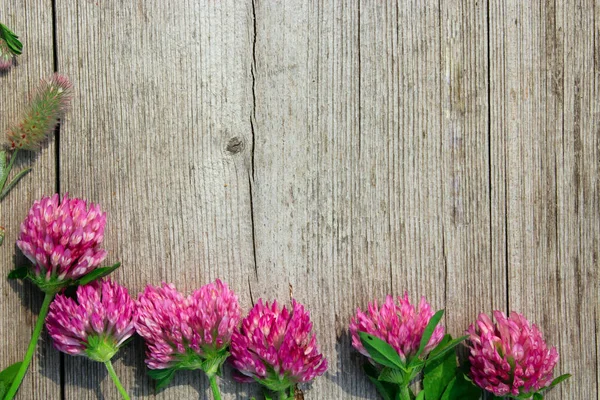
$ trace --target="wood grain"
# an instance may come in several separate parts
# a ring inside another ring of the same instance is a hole
[[[114,276],[135,294],[147,284],[158,284],[162,281],[173,282],[180,290],[188,292],[220,276],[239,294],[244,308],[249,308],[248,277],[254,274],[249,179],[250,155],[252,139],[250,121],[252,101],[251,78],[251,3],[243,7],[234,1],[213,3],[207,7],[195,1],[140,1],[136,2],[59,0],[57,4],[58,52],[59,70],[71,76],[76,86],[77,102],[70,126],[62,133],[60,167],[62,189],[101,203],[109,215],[105,242],[110,255],[106,262],[123,261],[123,266]],[[102,365],[80,358],[66,357],[65,362],[65,399],[119,398]],[[150,381],[145,375],[142,344],[138,343],[128,348],[116,363],[117,372],[135,399],[153,397]],[[171,385],[156,397],[170,399],[205,398],[209,386],[200,372],[180,373]],[[223,385],[229,397],[240,388],[228,380]]]
[[[443,227],[443,246],[446,275],[445,305],[448,313],[448,323],[453,336],[461,335],[479,313],[506,308],[506,276],[505,259],[502,244],[505,238],[502,232],[503,226],[493,224],[494,214],[497,209],[495,199],[497,189],[491,181],[493,156],[490,152],[489,124],[490,120],[489,63],[489,28],[487,22],[488,2],[456,2],[442,2],[441,19],[441,70],[437,70],[440,75],[441,87],[441,136],[442,178],[441,182],[443,210],[440,216]]]
[[[7,243],[14,243],[16,228],[34,199],[55,189],[55,164],[58,160],[60,190],[98,202],[110,213],[106,243],[110,261],[124,261],[115,278],[136,293],[147,283],[173,282],[185,292],[220,277],[239,293],[245,310],[260,297],[289,302],[291,295],[309,307],[330,371],[306,389],[306,398],[339,399],[378,398],[360,370],[363,360],[350,346],[346,327],[356,307],[389,293],[401,295],[406,289],[414,300],[424,294],[436,308],[447,308],[446,325],[451,333],[458,336],[479,313],[495,309],[520,311],[537,323],[561,354],[559,373],[572,372],[576,377],[548,395],[547,399],[598,399],[600,342],[597,338],[600,289],[598,278],[600,150],[598,98],[600,77],[599,7],[591,0],[572,5],[559,2],[527,3],[510,0],[497,2],[381,1],[236,1],[203,2],[180,0],[121,2],[114,0],[55,0],[57,42],[52,46],[52,4],[31,1],[0,7],[1,17],[23,34],[27,51],[18,68],[0,78],[2,96],[30,91],[40,76],[52,71],[52,52],[56,52],[59,71],[70,75],[76,86],[75,109],[61,131],[59,158],[52,144],[35,160],[35,170],[1,206],[8,230]],[[108,399],[119,398],[101,365],[78,358],[64,357],[64,397],[60,393],[60,358],[46,340],[21,392],[21,398]],[[116,370],[135,398],[185,399],[207,397],[207,381],[198,373],[181,373],[165,391],[155,395],[143,366],[143,345],[138,341],[116,360]],[[5,285],[1,333],[19,334],[19,343],[0,345],[0,359],[7,364],[17,360],[28,339],[34,319],[30,307],[42,301],[33,289]],[[223,380],[224,399],[246,398],[256,387],[231,383]],[[25,98],[0,103],[2,115],[12,115]],[[5,244],[2,252],[8,271],[14,249]]]
[[[255,87],[256,101],[253,197],[257,267],[257,279],[251,284],[254,298],[278,299],[288,303],[291,295],[310,309],[322,351],[329,358],[330,368],[325,377],[315,381],[306,394],[306,398],[360,398],[374,393],[360,373],[357,356],[350,351],[347,327],[354,306],[374,295],[381,295],[389,290],[389,262],[377,259],[388,254],[384,246],[373,242],[379,237],[367,237],[361,229],[374,233],[383,227],[359,222],[369,220],[369,211],[356,202],[366,202],[360,192],[366,186],[357,180],[360,152],[360,68],[359,9],[345,6],[340,2],[256,2]],[[366,252],[370,245],[378,246],[379,250]]]
[[[524,314],[539,325],[549,343],[558,347],[561,357],[557,373],[575,373],[573,378],[548,395],[547,399],[590,399],[598,396],[597,381],[598,358],[596,345],[598,301],[598,122],[596,78],[598,74],[597,50],[594,46],[594,2],[584,2],[575,7],[549,2],[540,6],[508,1],[491,8],[491,32],[501,32],[491,47],[492,85],[492,153],[503,154],[504,162],[497,157],[496,171],[504,178],[505,213],[507,233],[508,291],[509,308]]]
[[[352,350],[345,330],[354,309],[386,294],[400,295],[407,289],[414,299],[424,294],[438,309],[450,304],[448,325],[454,335],[460,334],[480,309],[490,310],[493,304],[505,304],[503,271],[492,272],[490,257],[490,215],[487,90],[485,7],[440,10],[434,1],[407,3],[401,7],[380,2],[361,2],[359,7],[344,7],[343,3],[317,5],[307,2],[267,3],[257,6],[255,169],[253,185],[258,277],[252,288],[254,295],[285,298],[291,284],[295,298],[310,305],[325,353],[333,360],[328,376],[315,382],[311,391],[323,398],[377,398],[373,387],[364,379],[359,365],[364,361]],[[468,14],[462,30],[454,28],[455,20]],[[463,79],[462,74],[477,74],[477,79]],[[494,273],[503,278],[499,281],[491,280]]]
[[[0,129],[4,132],[12,124],[17,122],[32,93],[42,78],[50,78],[53,72],[52,9],[49,2],[11,0],[3,2],[0,8],[0,20],[19,35],[24,47],[22,55],[18,57],[17,65],[5,73],[0,73]],[[19,230],[19,226],[34,201],[43,195],[52,194],[55,190],[56,177],[55,158],[55,146],[53,142],[36,154],[20,153],[12,173],[30,165],[34,169],[21,181],[0,204],[0,225],[6,227],[6,237],[0,251],[3,278],[17,263],[22,264],[24,258],[16,249],[15,243]],[[35,286],[13,282],[9,283],[3,279],[0,291],[2,302],[0,306],[0,335],[3,339],[0,345],[0,370],[23,359],[44,296]],[[60,397],[60,356],[51,346],[48,337],[44,334],[40,339],[39,345],[18,395],[21,399],[52,399]]]

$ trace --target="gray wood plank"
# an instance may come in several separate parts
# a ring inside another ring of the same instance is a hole
[[[491,162],[489,128],[489,99],[487,2],[442,2],[441,19],[441,63],[439,70],[442,94],[441,107],[441,161],[442,179],[440,183],[443,197],[443,210],[440,215],[443,226],[443,245],[446,280],[445,307],[448,313],[447,320],[453,335],[462,335],[464,331],[477,317],[479,313],[506,307],[506,274],[504,252],[499,254],[499,244],[506,239],[498,230],[504,228],[493,223],[495,208],[493,201],[496,188],[490,181],[491,173]],[[428,151],[435,151],[433,144]]]
[[[551,29],[554,21],[557,35],[553,57],[562,57],[563,64],[562,77],[562,135],[556,138],[556,170],[558,246],[558,298],[549,300],[559,305],[559,319],[563,323],[554,325],[563,355],[560,365],[564,372],[575,371],[576,376],[556,393],[556,398],[598,398],[597,374],[600,358],[593,345],[599,340],[597,327],[599,307],[598,292],[600,287],[598,254],[600,250],[600,137],[599,133],[600,117],[598,110],[598,80],[600,68],[597,64],[600,54],[596,45],[595,12],[598,4],[588,0],[575,5],[556,3],[556,9],[546,10],[546,26]],[[560,82],[560,63],[552,64],[555,68],[549,76]],[[551,12],[557,14],[553,19]]]
[[[597,55],[593,44],[594,20],[594,2],[583,2],[576,7],[557,3],[532,4],[507,1],[494,6],[490,11],[492,32],[498,32],[491,49],[492,82],[492,137],[498,137],[492,144],[492,153],[503,154],[506,160],[496,158],[496,170],[505,183],[509,301],[509,309],[521,312],[539,325],[549,343],[557,346],[562,358],[556,372],[576,374],[573,379],[548,395],[548,399],[597,399],[597,350],[595,345],[598,301],[598,132],[597,93],[594,81],[597,71],[594,61]]]
[[[239,294],[244,310],[249,308],[248,278],[254,271],[249,189],[250,152],[252,140],[250,122],[252,101],[251,72],[252,17],[251,4],[241,5],[234,1],[204,3],[182,0],[133,2],[57,0],[57,19],[59,68],[73,77],[78,97],[72,121],[62,134],[60,164],[61,186],[66,191],[98,201],[108,212],[106,246],[109,251],[107,262],[122,261],[124,265],[114,276],[136,295],[146,283],[174,282],[180,290],[188,292],[220,276]],[[66,399],[119,398],[102,365],[79,358],[65,357]],[[128,348],[116,362],[116,370],[134,398],[150,398],[154,396],[143,366],[143,348],[139,342]],[[207,381],[198,372],[180,373],[171,385],[156,397],[163,399],[204,398],[208,391]],[[227,398],[233,398],[240,387],[229,383],[223,385]]]
[[[253,187],[258,276],[251,289],[255,296],[287,298],[290,284],[297,299],[310,305],[324,350],[332,362],[328,376],[315,382],[308,395],[315,398],[377,398],[373,386],[364,379],[360,366],[364,360],[352,350],[346,332],[348,321],[357,306],[365,307],[367,302],[390,293],[400,295],[407,289],[415,300],[423,294],[439,309],[450,303],[448,326],[454,335],[461,334],[479,310],[505,304],[503,263],[499,272],[492,270],[490,259],[490,208],[487,121],[487,62],[484,5],[470,9],[450,8],[438,9],[439,2],[411,3],[360,2],[360,8],[340,3],[315,4],[311,2],[257,3],[255,169]],[[493,282],[494,273],[503,279]]]
[[[360,195],[363,189],[370,190],[370,183],[360,182],[357,177],[360,166],[360,74],[359,9],[338,2],[256,2],[255,88],[256,102],[253,197],[257,267],[257,279],[251,283],[254,298],[277,299],[289,303],[290,294],[307,306],[311,313],[321,349],[329,360],[330,370],[310,387],[302,386],[307,398],[368,398],[376,395],[360,371],[358,356],[350,348],[346,325],[356,305],[390,289],[388,250],[377,242],[381,233],[373,231],[384,227],[362,223],[379,211],[365,208],[366,196]]]
[[[0,8],[0,20],[16,32],[24,46],[23,53],[18,59],[18,66],[5,73],[0,73],[0,116],[0,128],[3,134],[11,123],[16,123],[31,94],[36,88],[41,78],[51,78],[53,71],[52,10],[50,2],[12,0],[3,2]],[[0,224],[6,228],[6,237],[0,252],[3,277],[14,267],[16,248],[15,243],[20,225],[34,201],[44,195],[51,195],[55,190],[55,149],[53,141],[36,156],[25,153],[20,154],[13,172],[30,165],[33,169],[0,204]],[[13,282],[9,283],[3,280],[0,290],[2,301],[0,308],[0,335],[3,339],[0,344],[0,369],[20,360],[24,357],[43,298],[41,293],[35,286]],[[47,336],[43,333],[32,363],[16,398],[23,399],[52,399],[60,397],[60,355],[53,349]],[[23,262],[20,252],[16,262]]]

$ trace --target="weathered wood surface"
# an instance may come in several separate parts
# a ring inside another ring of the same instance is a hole
[[[29,1],[7,1],[0,4],[0,20],[18,33],[26,51],[18,59],[18,66],[6,72],[0,72],[0,129],[5,130],[19,119],[20,112],[37,86],[41,78],[51,76],[54,70],[53,59],[53,39],[52,6],[50,2]],[[5,277],[15,264],[15,242],[19,231],[19,227],[32,203],[41,196],[56,191],[56,148],[54,141],[34,157],[30,154],[20,153],[12,173],[31,165],[32,170],[2,202],[0,208],[0,225],[6,227],[6,237],[0,251],[0,259],[3,267],[1,276]],[[0,351],[1,369],[23,359],[44,296],[32,285],[3,281],[0,287],[1,302],[0,307]],[[40,339],[41,346],[32,360],[30,373],[25,377],[19,396],[23,399],[60,399],[60,380],[61,356],[53,349],[47,336],[43,334]],[[22,263],[24,258],[21,254],[16,262]]]
[[[595,2],[580,2],[576,7],[550,2],[539,7],[508,1],[490,8],[490,32],[504,32],[501,36],[492,36],[490,56],[492,128],[492,153],[504,157],[494,166],[498,172],[495,182],[504,198],[496,207],[505,206],[504,217],[507,232],[508,308],[523,311],[542,328],[548,341],[558,347],[561,354],[559,371],[575,373],[575,377],[553,392],[552,399],[589,399],[598,397],[598,316],[599,186],[600,139],[598,102],[599,50],[593,39],[599,34],[595,25]]]
[[[289,300],[290,293],[310,308],[323,350],[330,359],[330,371],[307,390],[307,399],[376,399],[376,393],[360,372],[361,359],[350,347],[346,326],[355,308],[387,293],[425,295],[437,308],[447,307],[446,326],[456,336],[482,311],[514,309],[535,320],[562,355],[557,371],[575,373],[573,380],[548,395],[547,399],[588,399],[599,398],[598,286],[600,146],[598,12],[595,2],[531,4],[516,1],[440,2],[436,1],[384,2],[237,1],[201,2],[178,0],[133,2],[54,0],[56,42],[53,47],[52,4],[11,0],[0,6],[0,16],[22,34],[27,51],[19,67],[0,79],[3,98],[14,99],[0,104],[1,115],[12,115],[29,89],[54,66],[71,77],[76,87],[74,109],[62,127],[57,159],[53,144],[35,161],[35,170],[2,205],[8,243],[13,243],[20,222],[33,199],[57,189],[100,202],[110,215],[106,240],[110,261],[124,261],[116,277],[137,294],[146,283],[172,282],[186,292],[220,276],[238,292],[245,310],[258,298]],[[114,399],[119,398],[101,365],[68,356],[62,359],[45,339],[19,397],[26,399]],[[116,361],[117,371],[135,398],[180,399],[208,397],[207,381],[196,373],[181,373],[166,390],[155,395],[143,369],[143,346],[138,341]],[[30,288],[4,285],[1,332],[4,336],[18,334],[18,343],[3,341],[0,358],[6,365],[19,359],[32,328],[32,311],[41,300]],[[247,398],[252,388],[224,382],[225,398]],[[8,271],[15,248],[5,244],[1,254]]]

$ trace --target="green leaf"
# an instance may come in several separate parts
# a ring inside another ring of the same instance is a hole
[[[288,390],[290,385],[289,380],[281,380],[277,374],[270,374],[265,379],[261,379],[254,377],[255,381],[256,381],[263,386],[267,388],[271,391],[277,393]]]
[[[381,372],[381,371],[372,364],[370,362],[366,362],[368,363],[363,364],[363,369],[366,375],[369,376],[373,377],[377,379]]]
[[[118,268],[119,268],[122,263],[118,262],[110,267],[105,267],[97,268],[91,272],[77,280],[76,283],[80,285],[85,285],[94,281],[102,278],[108,275]]]
[[[203,361],[200,368],[209,376],[214,375],[221,376],[222,366],[229,356],[230,354],[229,352],[225,352],[216,356],[211,357]]]
[[[0,372],[0,381],[4,382],[6,384],[11,384],[20,369],[22,362],[20,361],[11,365],[5,369]]]
[[[436,327],[440,321],[444,314],[444,310],[438,310],[433,316],[430,320],[425,329],[422,337],[420,342],[420,346],[412,361],[418,360],[419,356],[421,355],[428,343],[431,338]]]
[[[554,379],[551,383],[547,388],[548,389],[550,389],[562,382],[568,379],[573,375],[570,374],[564,374]]]
[[[7,27],[3,24],[0,23],[0,38],[4,40],[8,46],[11,52],[15,55],[20,55],[22,52],[23,44],[18,40],[18,36]]]
[[[383,369],[378,378],[379,381],[389,382],[394,384],[403,385],[405,380],[405,373],[399,369],[393,368],[387,368],[387,367]]]
[[[147,374],[155,381],[155,385],[156,391],[159,391],[168,385],[173,378],[176,371],[176,368],[170,368],[166,369],[161,369],[157,370],[149,369],[147,370]]]
[[[272,396],[270,394],[266,389],[264,392],[264,394],[265,400],[273,400]]]
[[[465,379],[465,375],[462,373],[458,373],[454,379],[450,383],[441,398],[441,400],[479,400],[482,395],[482,390],[471,382],[469,380]]]
[[[412,392],[408,386],[404,386],[399,389],[399,391],[396,397],[397,400],[414,400],[415,398],[414,394]]]
[[[18,150],[17,148],[10,156],[10,160],[9,158],[8,164],[4,169],[3,174],[0,175],[0,191],[4,191],[5,185],[9,175],[11,171],[18,154]]]
[[[29,270],[27,266],[21,266],[11,271],[8,275],[8,279],[12,280],[17,279],[24,279],[28,276]]]
[[[396,396],[396,386],[388,383],[387,382],[383,382],[378,379],[379,372],[373,365],[369,363],[364,363],[364,370],[368,378],[375,386],[377,390],[381,396],[384,400],[395,400]]]
[[[457,338],[450,341],[440,348],[441,342],[430,354],[427,359],[426,363],[430,363],[435,361],[438,359],[443,358],[457,346],[462,342],[468,338],[468,336],[464,336]]]
[[[533,400],[543,400],[544,396],[541,394],[537,392],[533,394]]]
[[[381,382],[376,379],[369,377],[369,379],[375,386],[378,392],[382,399],[387,400],[395,400],[396,396],[396,393],[393,388],[391,388],[390,384],[384,383]]]
[[[158,380],[163,379],[167,376],[174,372],[174,368],[168,368],[164,369],[147,369],[147,375],[151,378],[155,380]]]
[[[0,399],[4,398],[6,392],[13,382],[21,366],[22,362],[20,361],[11,365],[5,369],[0,372]]]
[[[406,370],[405,366],[400,357],[393,347],[383,340],[380,339],[365,332],[358,332],[359,337],[364,347],[374,361],[384,366]]]
[[[21,178],[23,178],[26,174],[30,172],[32,168],[28,167],[20,171],[12,180],[0,193],[0,200],[2,200],[18,182]]]
[[[6,167],[7,153],[7,151],[5,150],[0,150],[0,177],[2,177],[4,175]],[[2,189],[1,187],[0,190]]]
[[[425,400],[426,396],[425,395],[425,391],[422,391],[417,395],[415,400]]]
[[[424,394],[427,400],[439,400],[450,383],[456,377],[457,367],[456,353],[452,352],[446,351],[446,347],[453,341],[450,335],[446,335],[437,347],[431,353],[435,358],[427,362],[424,369],[423,380]]]

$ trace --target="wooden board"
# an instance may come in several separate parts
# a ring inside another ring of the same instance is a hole
[[[249,177],[252,136],[250,121],[252,106],[251,69],[252,23],[250,2],[243,8],[234,1],[214,3],[206,7],[194,1],[143,1],[135,2],[59,0],[57,4],[58,47],[59,69],[71,76],[76,87],[77,98],[71,124],[61,137],[61,187],[66,191],[98,201],[109,213],[105,246],[111,252],[106,262],[123,261],[123,266],[114,276],[136,294],[147,284],[159,285],[161,281],[174,282],[179,289],[188,292],[219,277],[227,282],[238,293],[245,310],[251,305],[247,279],[255,273],[253,253]],[[65,399],[96,399],[101,391],[106,399],[119,397],[102,366],[80,358],[66,357],[65,362]],[[143,368],[143,345],[136,341],[116,362],[116,370],[135,398],[152,397],[153,390]],[[172,399],[203,398],[209,386],[199,372],[180,373],[171,385],[158,397]],[[223,390],[231,394],[237,390],[237,385],[226,383]]]
[[[425,295],[436,308],[447,308],[446,324],[453,335],[460,335],[479,312],[515,309],[535,321],[562,354],[558,371],[577,375],[546,398],[599,399],[598,339],[599,137],[598,7],[590,0],[574,6],[548,2],[532,5],[516,2],[361,1],[352,6],[342,1],[237,2],[74,0],[55,0],[57,41],[53,49],[52,5],[32,1],[0,7],[1,18],[22,33],[27,51],[18,68],[0,78],[2,97],[32,90],[40,76],[52,72],[54,50],[59,71],[70,75],[76,87],[75,107],[61,131],[59,157],[52,144],[35,160],[33,172],[1,206],[9,234],[2,250],[6,272],[11,266],[17,227],[33,200],[56,189],[55,163],[61,191],[99,202],[110,213],[106,241],[110,262],[124,262],[114,277],[136,294],[148,283],[173,282],[186,293],[220,276],[237,291],[245,310],[260,297],[288,301],[291,295],[308,306],[331,370],[306,390],[306,398],[376,398],[375,390],[360,372],[363,360],[350,346],[346,327],[356,307],[389,293]],[[80,358],[60,357],[45,339],[23,388],[20,398],[110,399],[119,397],[102,366]],[[116,370],[134,398],[186,399],[207,397],[207,381],[198,373],[181,373],[166,390],[155,396],[143,365],[143,344],[138,340],[116,360]],[[4,285],[1,334],[18,335],[18,342],[0,345],[0,358],[6,366],[23,354],[41,297],[30,287]],[[247,398],[256,388],[223,381],[224,399]],[[0,103],[2,115],[13,114],[25,97]]]
[[[17,122],[28,100],[42,78],[51,78],[53,71],[53,43],[52,8],[50,2],[28,1],[6,1],[0,7],[0,20],[19,35],[24,47],[16,66],[7,72],[0,72],[0,128],[4,134],[10,125]],[[20,225],[34,201],[42,196],[54,193],[56,184],[55,145],[53,141],[36,155],[20,152],[12,172],[16,172],[30,165],[33,169],[0,204],[0,225],[6,227],[6,237],[0,252],[3,278],[18,263],[23,263],[24,257],[19,252],[15,259],[16,248],[15,244]],[[0,290],[2,301],[0,308],[0,338],[0,370],[23,359],[43,298],[42,292],[30,284],[23,285],[19,282],[7,282],[4,278]],[[51,347],[48,337],[44,334],[17,397],[24,399],[51,399],[60,398],[60,355]]]
[[[363,361],[350,346],[346,327],[355,308],[388,293],[400,295],[407,289],[414,299],[424,294],[436,308],[451,306],[447,322],[453,335],[460,335],[479,310],[491,310],[492,306],[505,303],[505,278],[494,282],[490,259],[490,215],[486,48],[485,7],[440,10],[437,2],[407,4],[400,8],[380,2],[361,2],[359,8],[337,3],[326,6],[298,1],[257,6],[255,164],[253,185],[258,277],[252,291],[254,295],[286,297],[291,286],[295,297],[311,307],[324,349],[333,362],[327,377],[314,382],[310,395],[322,398],[376,398],[375,389],[365,380],[360,367]],[[463,28],[454,28],[454,20],[468,14]],[[475,74],[477,79],[463,80],[462,74]],[[440,26],[440,16],[444,15],[444,28]]]
[[[550,3],[538,7],[518,2],[507,1],[490,8],[491,32],[501,32],[502,36],[495,37],[491,45],[492,137],[492,153],[503,156],[504,160],[497,157],[498,186],[505,199],[505,217],[507,240],[508,284],[509,308],[525,314],[540,327],[549,343],[558,347],[561,357],[556,373],[575,373],[574,377],[547,396],[548,399],[591,399],[598,396],[597,376],[598,364],[597,348],[598,278],[598,150],[597,67],[598,48],[594,48],[594,2],[583,2],[576,7]]]

